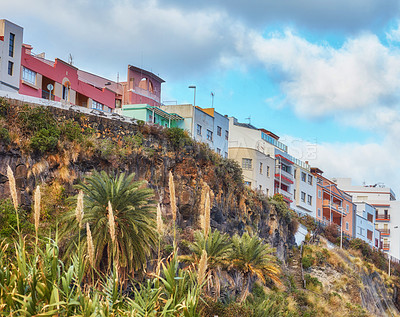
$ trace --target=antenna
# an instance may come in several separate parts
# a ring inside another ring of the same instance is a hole
[[[251,124],[251,116],[250,116],[247,118],[244,119],[249,121],[249,124]]]
[[[119,72],[117,72],[117,85],[119,82]]]
[[[71,65],[73,65],[73,57],[71,53],[69,53],[68,59],[68,63]]]
[[[212,104],[212,108],[214,108],[214,104],[213,106],[214,100],[214,94],[215,96],[214,92],[211,92]]]

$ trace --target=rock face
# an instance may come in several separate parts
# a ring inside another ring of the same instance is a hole
[[[283,217],[260,195],[244,187],[241,181],[241,171],[232,161],[224,160],[205,146],[191,141],[178,148],[175,148],[162,127],[132,124],[95,116],[85,116],[69,110],[49,108],[58,121],[72,120],[79,123],[83,131],[91,130],[94,137],[94,149],[85,152],[82,147],[68,148],[58,145],[58,152],[44,155],[35,155],[21,149],[15,142],[8,146],[0,145],[0,198],[9,198],[8,180],[6,174],[7,164],[11,167],[15,174],[19,195],[20,204],[26,209],[30,209],[33,190],[38,183],[49,183],[60,178],[62,166],[66,167],[70,176],[62,181],[67,194],[74,194],[73,184],[83,179],[84,175],[94,169],[110,171],[122,171],[136,174],[135,179],[146,179],[151,187],[155,190],[156,196],[163,206],[164,217],[170,218],[168,179],[169,170],[174,174],[178,208],[178,225],[185,231],[198,227],[200,193],[203,180],[209,185],[214,194],[211,213],[211,226],[229,234],[240,233],[245,231],[256,232],[277,249],[278,257],[284,261],[288,250],[295,242],[291,226],[290,219]],[[141,144],[127,150],[127,138],[140,137]],[[107,149],[112,144],[112,150]]]

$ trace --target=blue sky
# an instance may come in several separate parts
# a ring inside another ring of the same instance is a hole
[[[397,136],[400,132],[400,2],[396,0],[289,0],[285,1],[267,0],[201,0],[147,0],[139,2],[127,0],[104,1],[86,0],[54,1],[2,0],[0,16],[24,27],[24,41],[33,46],[36,53],[44,51],[51,60],[57,57],[66,60],[71,53],[76,67],[116,80],[117,72],[124,81],[128,63],[150,70],[167,80],[163,87],[163,100],[175,100],[179,103],[193,102],[193,90],[187,87],[192,84],[197,86],[196,104],[206,107],[211,105],[211,92],[215,93],[214,104],[216,110],[245,122],[250,116],[251,124],[268,129],[282,137],[290,146],[296,144],[297,154],[301,146],[307,153],[307,148],[317,144],[316,156],[310,157],[304,154],[301,158],[321,168],[328,177],[343,176],[352,177],[355,184],[384,182],[400,193],[400,171],[399,166],[400,146]]]

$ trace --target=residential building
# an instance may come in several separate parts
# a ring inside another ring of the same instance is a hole
[[[400,259],[400,203],[396,199],[395,194],[392,189],[382,184],[379,184],[359,186],[352,185],[352,181],[351,178],[338,178],[334,181],[353,197],[353,202],[365,202],[375,207],[375,226],[381,233],[381,237],[382,249],[395,258]]]
[[[297,165],[299,164],[294,164],[294,176],[295,180],[294,182],[293,201],[291,205],[291,208],[301,215],[308,215],[316,219],[316,191],[316,180],[314,175],[310,172],[310,168],[307,161],[305,164]]]
[[[174,113],[168,113],[156,106],[151,106],[147,104],[136,104],[132,105],[123,105],[122,110],[122,115],[153,124],[156,124],[170,128],[171,127],[175,127],[182,128],[184,118]]]
[[[127,105],[138,104],[147,104],[147,105],[160,107],[161,103],[161,84],[166,82],[158,76],[153,73],[137,67],[128,64],[127,81],[120,84],[124,87],[123,99],[122,103]]]
[[[111,83],[111,81],[96,75],[81,71],[72,65],[59,59],[52,61],[45,59],[44,53],[38,55],[32,54],[32,47],[23,43],[21,58],[21,76],[19,93],[25,95],[52,100],[102,111],[112,112],[115,108],[116,104],[120,104],[122,97],[122,85],[119,89],[117,83]],[[114,87],[113,90],[107,86]],[[102,82],[101,86],[97,82]]]
[[[324,225],[333,224],[337,225],[339,231],[343,231],[343,233],[350,237],[353,237],[356,229],[356,207],[352,200],[352,196],[339,187],[336,183],[321,175],[324,173],[318,168],[311,168],[311,173],[315,176],[317,184],[317,202],[316,206],[317,210],[316,215],[316,220]]]
[[[21,51],[23,40],[23,28],[7,20],[3,19],[0,22],[0,90],[12,92],[19,92],[21,61]]]
[[[250,124],[238,122],[237,118],[229,117],[229,157],[238,161],[244,169],[244,175],[245,181],[255,189],[260,189],[260,185],[264,188],[264,192],[268,192],[271,196],[276,193],[281,194],[289,206],[297,208],[297,205],[302,205],[294,201],[295,187],[295,178],[294,176],[296,168],[300,168],[309,170],[309,165],[288,154],[288,150],[287,146],[279,141],[279,136],[263,128],[260,129]],[[267,164],[268,168],[272,170],[272,174],[273,180],[264,178],[256,178],[254,174],[249,175],[245,170],[244,159],[251,159],[256,169],[261,164]],[[306,197],[305,207],[304,210],[308,210],[311,214],[315,199],[315,194],[310,192],[311,198]],[[243,157],[247,152],[249,157]]]
[[[223,157],[228,157],[229,120],[227,117],[220,114],[213,108],[203,108],[189,104],[183,104],[179,105],[163,105],[162,109],[169,113],[174,113],[184,118],[183,126],[179,126],[188,131],[190,135],[194,140],[208,144],[211,148]]]
[[[375,221],[376,209],[371,205],[367,203],[363,202],[355,202],[356,208],[356,224],[355,237],[365,241],[373,248],[380,248],[380,242],[381,232],[384,236],[387,233],[379,231],[375,227]]]

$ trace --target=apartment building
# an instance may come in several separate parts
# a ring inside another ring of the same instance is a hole
[[[194,140],[208,144],[211,148],[223,157],[228,158],[229,119],[227,117],[219,113],[213,108],[203,108],[189,104],[183,104],[179,105],[164,105],[160,108],[169,113],[176,114],[184,118],[183,124],[179,126],[181,128],[189,132],[189,133]]]
[[[366,242],[373,248],[380,248],[381,232],[375,228],[375,221],[376,209],[371,205],[367,203],[363,202],[355,202],[356,208],[356,223],[355,238],[358,238]],[[382,232],[383,235],[386,234]]]
[[[315,187],[314,177],[311,174],[311,183],[298,184],[296,181],[296,173],[301,180],[301,171],[306,171],[310,176],[308,164],[288,154],[288,149],[286,145],[279,141],[279,136],[265,129],[256,127],[250,124],[244,123],[240,123],[235,117],[229,117],[229,157],[237,161],[243,167],[244,179],[247,185],[254,189],[260,190],[271,196],[276,193],[280,193],[290,207],[300,213],[308,213],[311,215],[315,214],[315,190],[311,189]],[[306,198],[302,202],[303,192]]]
[[[316,219],[324,225],[333,224],[337,226],[339,231],[343,231],[343,233],[350,237],[353,237],[356,229],[356,207],[352,200],[352,196],[346,192],[333,181],[323,176],[322,177],[323,171],[318,168],[311,168],[311,173],[315,176],[317,184],[316,188],[317,190]]]
[[[301,215],[308,215],[316,219],[316,181],[315,176],[311,173],[310,168],[307,162],[299,165],[295,163],[294,174],[295,181],[294,188],[293,197],[294,195],[293,203],[291,204],[291,208]]]
[[[375,228],[381,232],[381,245],[383,250],[398,259],[400,259],[400,204],[396,199],[395,194],[392,189],[381,184],[358,186],[352,185],[352,181],[351,178],[338,178],[334,180],[340,187],[352,196],[354,202],[364,202],[372,205],[375,209]]]
[[[23,28],[9,21],[2,19],[0,22],[0,90],[8,91],[15,93],[19,91],[20,81],[21,57],[21,51],[23,40]]]

